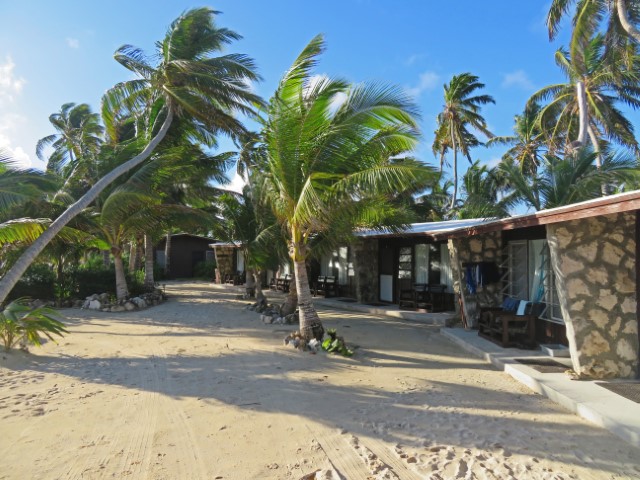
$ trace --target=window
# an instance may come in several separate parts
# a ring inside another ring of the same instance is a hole
[[[503,276],[504,286],[503,293],[515,298],[523,299],[542,304],[542,310],[539,314],[539,318],[558,323],[564,323],[558,301],[554,273],[551,267],[549,249],[545,239],[527,240],[508,242],[506,262],[501,266],[506,267],[506,272]]]
[[[412,247],[401,247],[399,254],[398,279],[411,279],[413,267],[412,263]]]
[[[419,244],[415,246],[415,283],[419,283],[424,284],[429,283],[429,249],[427,244]]]

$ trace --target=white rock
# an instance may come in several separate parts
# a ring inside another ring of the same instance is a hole
[[[125,310],[130,311],[132,311],[136,309],[136,305],[129,301],[126,301],[124,305]]]
[[[143,299],[139,297],[135,297],[130,300],[130,301],[135,304],[138,308],[142,309],[147,307],[147,304],[144,299]]]
[[[122,312],[126,310],[124,306],[120,305],[116,305],[111,308],[111,312]]]
[[[100,310],[101,306],[101,303],[97,300],[96,299],[89,301],[89,303],[88,308],[92,310]]]

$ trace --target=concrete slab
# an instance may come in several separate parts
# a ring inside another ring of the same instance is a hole
[[[404,319],[442,327],[450,325],[454,322],[456,317],[455,312],[441,312],[429,313],[410,310],[400,310],[397,305],[368,305],[350,301],[341,300],[340,297],[334,298],[314,297],[313,302],[324,307],[358,312],[381,316],[385,316]]]
[[[546,396],[555,402],[589,421],[610,431],[632,445],[640,448],[640,405],[600,386],[594,381],[577,381],[562,373],[541,373],[526,365],[516,362],[516,358],[538,357],[548,358],[539,351],[523,350],[512,348],[505,349],[479,336],[475,330],[465,330],[461,328],[442,328],[441,334],[466,350],[492,364],[497,368],[504,371],[535,392]],[[558,362],[566,365],[569,370],[571,365],[570,359],[553,358]]]

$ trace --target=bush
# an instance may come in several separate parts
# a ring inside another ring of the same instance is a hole
[[[35,298],[46,300],[53,300],[55,297],[55,273],[49,265],[43,264],[32,264],[27,270],[21,279],[17,283],[7,298],[8,301],[24,297]]]
[[[201,261],[196,264],[193,271],[193,276],[199,278],[211,279],[215,277],[215,272],[216,264],[215,260],[209,260],[207,261]]]

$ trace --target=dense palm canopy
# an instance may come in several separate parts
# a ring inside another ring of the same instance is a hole
[[[638,143],[635,137],[633,126],[619,107],[621,102],[633,108],[640,108],[640,87],[638,82],[640,70],[637,55],[632,57],[633,62],[630,66],[621,56],[610,53],[608,57],[605,55],[604,40],[601,35],[597,35],[584,43],[579,55],[571,56],[565,49],[559,49],[556,53],[556,62],[567,77],[567,82],[547,86],[535,93],[529,101],[529,109],[537,102],[550,101],[539,112],[539,129],[543,124],[556,123],[547,134],[552,144],[558,144],[558,138],[562,138],[569,142],[577,137],[577,141],[584,147],[588,136],[595,151],[600,151],[603,139],[613,141],[626,147],[638,150]]]
[[[230,54],[216,57],[211,55],[220,51],[222,47],[239,38],[235,32],[215,26],[214,19],[216,12],[206,7],[187,11],[171,24],[164,39],[157,43],[159,63],[153,65],[140,49],[130,46],[120,47],[115,56],[119,62],[139,76],[138,79],[122,82],[105,94],[102,113],[109,137],[116,135],[120,122],[135,117],[138,129],[143,126],[149,141],[142,151],[101,178],[76,202],[54,221],[48,229],[25,252],[0,282],[0,302],[2,302],[27,268],[44,248],[69,221],[91,204],[106,187],[121,175],[138,166],[148,158],[167,133],[175,116],[182,131],[188,131],[195,138],[212,143],[212,137],[221,132],[236,136],[244,131],[242,124],[232,115],[236,112],[251,115],[253,105],[261,103],[259,97],[252,93],[248,83],[258,79],[253,61],[244,55]]]
[[[389,201],[395,194],[418,184],[425,185],[433,176],[432,171],[413,159],[399,157],[415,147],[418,136],[415,106],[404,93],[396,88],[377,84],[351,85],[343,80],[311,75],[324,45],[323,37],[317,36],[309,43],[284,76],[269,104],[263,134],[266,157],[264,169],[266,187],[265,194],[277,220],[289,238],[289,253],[294,265],[300,310],[301,332],[308,338],[319,336],[322,330],[321,323],[312,305],[305,264],[313,237],[332,230],[338,224],[343,231],[365,224],[379,226],[393,224],[394,209]]]
[[[513,192],[514,197],[535,210],[539,210],[557,207],[596,198],[601,195],[601,185],[606,184],[622,184],[627,181],[632,181],[637,178],[637,162],[629,157],[605,155],[599,169],[593,164],[596,153],[584,148],[573,154],[560,157],[549,154],[544,156],[539,175],[533,179],[525,175],[516,164],[503,162],[499,167],[505,177],[509,179],[509,185]]]
[[[470,127],[490,138],[494,135],[488,129],[486,121],[480,113],[481,107],[487,104],[496,102],[491,96],[476,93],[485,86],[479,81],[478,77],[469,73],[454,75],[449,83],[444,85],[444,107],[437,117],[438,125],[432,150],[441,154],[441,165],[445,154],[450,150],[453,155],[453,191],[451,208],[454,208],[457,197],[458,181],[457,164],[458,152],[463,155],[472,163],[470,149],[481,144],[480,140],[470,131]]]
[[[636,0],[552,0],[547,17],[547,23],[550,39],[555,38],[558,32],[561,20],[568,15],[575,5],[572,21],[574,28],[574,38],[586,38],[592,36],[600,27],[606,31],[607,44],[614,49],[625,43],[627,36],[631,36],[636,42],[640,42],[640,33],[637,29],[637,25],[640,24],[640,1]]]

